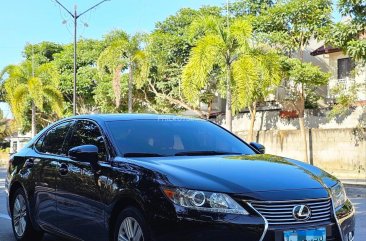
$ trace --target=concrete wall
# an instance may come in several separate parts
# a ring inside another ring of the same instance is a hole
[[[354,128],[358,126],[366,127],[366,107],[359,107],[349,110],[345,115],[330,119],[327,116],[327,110],[306,110],[305,117],[305,122],[306,128],[319,129],[335,129]],[[258,112],[256,116],[255,130],[295,130],[299,129],[298,119],[286,119],[280,118],[280,113],[277,109],[273,111],[268,111]],[[240,113],[233,118],[233,132],[237,133],[242,132],[246,133],[250,124],[250,117],[249,113]],[[221,125],[225,127],[225,117],[223,116],[217,118],[217,122]]]
[[[307,136],[309,155],[310,160],[313,164],[326,170],[330,173],[340,178],[349,179],[362,179],[366,180],[366,107],[358,107],[348,112],[345,116],[332,119],[327,119],[327,110],[309,110],[306,112],[305,123],[308,130]],[[279,111],[267,111],[257,113],[254,131],[255,130],[254,140],[266,146],[267,153],[288,157],[303,161],[304,159],[304,148],[300,134],[298,120],[296,119],[282,119],[279,115]],[[236,116],[233,121],[233,131],[245,140],[247,134],[250,121],[250,117],[248,113],[243,113]],[[223,117],[217,120],[219,124],[225,127],[225,121]]]
[[[353,129],[309,129],[307,134],[309,159],[312,164],[319,167],[340,178],[351,179],[366,179],[366,128],[355,128]],[[268,130],[255,133],[255,141],[265,145],[267,153],[291,158],[299,160],[303,160],[304,154],[304,148],[299,130]],[[246,139],[245,133],[237,133],[241,138]]]

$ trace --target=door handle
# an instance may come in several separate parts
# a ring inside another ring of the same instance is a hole
[[[34,160],[31,158],[30,158],[26,160],[25,163],[25,167],[28,168],[32,168],[34,165]]]
[[[59,170],[60,175],[64,176],[62,175],[67,175],[69,171],[68,168],[69,167],[65,164],[62,164],[59,169]]]

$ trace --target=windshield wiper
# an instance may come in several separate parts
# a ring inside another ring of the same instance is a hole
[[[127,157],[163,157],[165,156],[157,153],[126,153],[122,156]]]
[[[220,155],[242,155],[242,153],[229,152],[219,151],[189,151],[185,152],[179,152],[174,155],[177,156],[197,156]]]

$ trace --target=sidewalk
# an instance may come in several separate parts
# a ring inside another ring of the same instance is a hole
[[[366,188],[366,179],[339,179],[341,180],[343,184],[348,185],[363,186]]]

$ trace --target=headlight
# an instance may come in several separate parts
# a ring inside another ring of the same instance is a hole
[[[337,184],[331,188],[331,191],[333,202],[335,209],[337,209],[344,204],[347,200],[347,198],[345,190],[342,184],[340,183]]]
[[[203,211],[220,213],[235,214],[248,215],[248,212],[229,196],[225,194],[200,191],[183,189],[179,188],[162,188],[165,194],[171,201],[180,206],[192,209]]]

